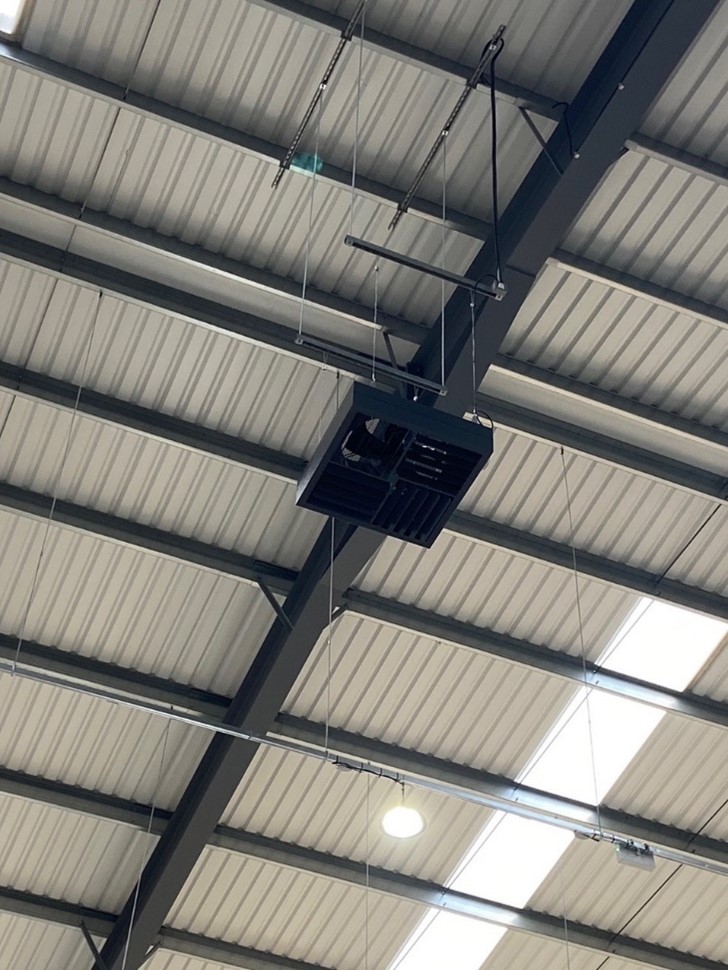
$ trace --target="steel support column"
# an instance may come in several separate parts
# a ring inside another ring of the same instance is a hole
[[[487,371],[535,276],[561,239],[715,7],[716,0],[636,0],[572,104],[570,124],[583,158],[568,158],[568,140],[564,122],[559,124],[549,144],[550,153],[563,159],[563,175],[557,178],[549,161],[541,155],[503,216],[502,253],[509,266],[509,299],[498,304],[499,316],[479,314],[475,376],[478,383]],[[253,759],[256,746],[218,735],[211,743],[146,867],[137,890],[128,900],[101,953],[110,970],[121,970],[128,939],[128,970],[137,970],[218,820]],[[277,618],[233,701],[227,716],[228,721],[258,734],[270,729],[287,695],[330,618],[329,595],[329,528],[323,530],[284,604],[291,628]],[[467,302],[455,301],[451,306],[445,377],[449,394],[435,402],[454,413],[465,413],[470,380],[470,318]],[[384,540],[364,530],[348,528],[335,532],[334,607]],[[439,377],[439,348],[428,339],[414,363],[430,379]],[[493,269],[493,248],[488,244],[466,275],[481,278]]]

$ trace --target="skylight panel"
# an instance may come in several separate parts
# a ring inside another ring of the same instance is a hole
[[[22,15],[25,3],[25,0],[0,0],[0,35],[7,37],[11,37],[15,36],[19,28]]]
[[[589,803],[601,802],[660,722],[665,712],[622,697],[581,688],[516,780],[525,784]],[[642,599],[598,661],[611,669],[674,689],[684,689],[695,678],[728,631],[728,624],[668,604]],[[573,837],[572,833],[544,823],[496,812],[446,884],[456,890],[518,907],[525,906],[565,852]],[[428,913],[392,965],[392,970],[434,970],[446,965],[469,970],[479,970],[507,929],[435,909]]]

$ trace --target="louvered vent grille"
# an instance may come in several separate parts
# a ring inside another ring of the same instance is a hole
[[[355,384],[309,464],[298,487],[297,505],[353,522],[420,545],[430,546],[480,470],[493,452],[492,430],[476,422],[449,415],[362,384]]]

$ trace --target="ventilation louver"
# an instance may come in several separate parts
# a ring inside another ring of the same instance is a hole
[[[297,490],[297,505],[339,518],[424,546],[431,546],[456,506],[493,452],[493,430],[476,422],[450,415],[360,383],[355,383],[304,472]]]

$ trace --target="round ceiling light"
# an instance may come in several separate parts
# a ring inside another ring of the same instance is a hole
[[[401,804],[388,810],[382,819],[382,827],[385,833],[392,837],[402,839],[410,838],[421,833],[424,828],[424,820],[421,814],[415,809]]]

